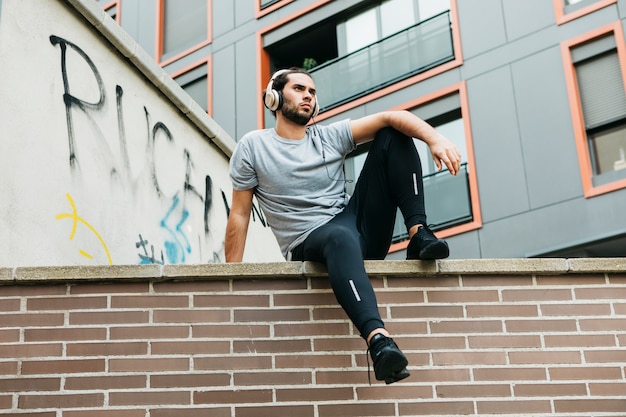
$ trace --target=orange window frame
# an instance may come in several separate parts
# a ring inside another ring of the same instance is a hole
[[[580,93],[574,63],[572,58],[571,49],[587,42],[612,34],[615,39],[618,56],[621,67],[621,73],[624,86],[626,86],[626,42],[624,38],[624,32],[620,20],[561,43],[561,50],[564,69],[565,80],[568,93],[569,103],[574,131],[574,135],[578,157],[584,196],[588,198],[614,191],[619,189],[626,188],[626,178],[606,184],[597,186],[593,186],[593,173],[587,135],[580,98]]]
[[[155,57],[157,63],[163,67],[182,58],[203,47],[212,43],[212,0],[207,0],[207,38],[206,40],[187,49],[165,60],[162,60],[163,50],[164,22],[164,4],[165,0],[157,0],[156,17],[156,24]]]
[[[107,11],[112,8],[116,7],[116,15],[115,20],[118,25],[122,24],[121,23],[121,0],[113,0],[103,6],[103,10]]]
[[[270,6],[263,8],[261,6],[262,0],[255,0],[255,18],[258,19],[265,15],[266,15],[296,0],[281,0],[275,3]]]
[[[582,8],[575,11],[569,13],[565,13],[565,0],[553,0],[554,7],[557,26],[563,24],[581,17],[613,4],[617,3],[617,0],[599,0],[594,3]]]

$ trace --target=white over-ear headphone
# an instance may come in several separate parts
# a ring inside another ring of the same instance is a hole
[[[282,69],[275,72],[272,76],[268,84],[264,93],[264,105],[270,110],[275,112],[281,108],[283,103],[283,98],[280,92],[273,88],[273,84],[275,79],[282,74],[292,72],[288,69]],[[319,111],[319,107],[317,97],[315,97],[315,104],[312,113],[312,118],[316,117]]]

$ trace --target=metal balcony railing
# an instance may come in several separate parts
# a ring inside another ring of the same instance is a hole
[[[454,59],[454,52],[449,11],[448,10],[370,45],[344,56],[332,60],[310,70],[314,77],[322,112],[413,75],[420,73]]]
[[[447,170],[424,176],[423,180],[426,212],[429,224],[434,231],[469,222],[473,219],[472,208],[467,167],[467,162],[461,165],[460,173],[456,176],[451,176]],[[398,212],[392,240],[394,243],[407,239],[408,235],[401,215]]]

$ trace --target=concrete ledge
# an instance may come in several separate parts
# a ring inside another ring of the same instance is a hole
[[[0,285],[47,283],[69,282],[144,281],[220,280],[229,279],[270,279],[319,277],[327,275],[326,268],[320,263],[308,262],[291,262],[215,264],[175,265],[136,265],[37,267],[0,268]],[[597,273],[626,273],[626,258],[579,258],[573,259],[553,258],[551,259],[485,259],[422,261],[391,260],[387,261],[365,261],[366,270],[370,276],[417,277],[423,276],[476,275],[551,275]]]

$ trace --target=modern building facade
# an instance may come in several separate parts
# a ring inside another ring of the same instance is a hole
[[[235,139],[250,130],[272,126],[273,118],[262,106],[261,95],[273,70],[294,66],[309,68],[316,82],[321,109],[318,124],[390,109],[406,109],[427,120],[458,145],[463,154],[463,171],[456,177],[437,171],[424,144],[415,141],[422,158],[429,224],[450,242],[452,258],[497,258],[553,256],[576,257],[626,256],[626,44],[623,27],[626,14],[626,0],[387,0],[383,1],[331,0],[152,0],[99,0],[100,5]],[[367,151],[366,145],[354,152],[346,163],[347,178],[356,178]],[[388,259],[403,259],[407,232],[398,226]]]

